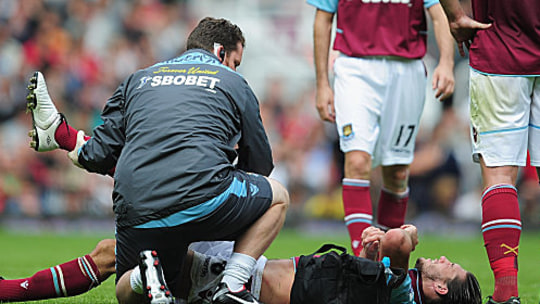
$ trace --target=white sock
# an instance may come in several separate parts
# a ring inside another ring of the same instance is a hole
[[[139,266],[136,266],[133,270],[130,276],[130,284],[131,288],[134,292],[139,294],[143,294],[143,286],[142,279],[140,271]]]
[[[258,259],[256,264],[252,272],[251,281],[251,286],[250,291],[253,296],[257,299],[260,299],[260,295],[261,291],[263,276],[264,269],[268,260],[264,255]]]
[[[234,252],[231,256],[230,260],[228,261],[224,271],[224,275],[221,282],[225,282],[230,290],[234,292],[240,291],[248,281],[251,275],[251,273],[256,263],[256,259],[248,255],[243,254]]]

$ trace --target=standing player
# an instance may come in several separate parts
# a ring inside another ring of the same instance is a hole
[[[524,0],[517,3],[510,0],[491,1],[487,0],[472,0],[473,19],[467,16],[457,0],[441,0],[450,22],[450,27],[457,42],[461,55],[465,56],[465,48],[469,49],[470,77],[470,102],[471,136],[473,148],[473,159],[480,164],[483,179],[482,212],[482,232],[489,261],[495,277],[494,293],[487,303],[519,303],[517,278],[518,266],[517,260],[521,227],[521,219],[517,195],[516,182],[518,167],[526,165],[527,148],[530,154],[531,165],[538,169],[540,165],[540,4],[537,0]]]
[[[370,192],[370,179],[372,167],[382,166],[383,184],[378,205],[377,220],[380,225],[395,228],[403,224],[408,200],[408,186],[409,166],[413,159],[415,140],[425,99],[426,71],[421,59],[426,53],[426,26],[425,7],[433,20],[435,34],[440,53],[439,63],[434,72],[432,84],[436,97],[443,99],[452,94],[454,86],[453,69],[453,42],[443,10],[437,0],[370,1],[366,0],[306,0],[317,8],[314,25],[314,44],[317,90],[316,105],[321,119],[336,123],[340,139],[340,148],[345,154],[343,189],[343,200],[346,222],[355,255],[361,251],[360,239],[363,229],[372,224],[373,213]],[[340,53],[334,64],[335,79],[333,91],[329,81],[328,63],[333,17],[337,13],[337,26],[334,47]]]
[[[207,17],[201,20],[187,39],[187,51],[178,57],[138,71],[127,78],[108,101],[102,114],[104,124],[94,129],[94,136],[90,139],[70,127],[51,102],[42,73],[37,72],[32,81],[29,107],[32,112],[35,148],[39,151],[61,148],[72,151],[67,154],[75,164],[89,171],[104,174],[114,173],[115,185],[113,196],[116,221],[116,269],[117,289],[130,291],[116,294],[120,303],[137,303],[145,299],[129,289],[131,270],[139,263],[149,299],[164,299],[155,303],[172,303],[171,295],[178,295],[181,285],[182,264],[189,244],[195,241],[222,240],[235,240],[235,248],[213,299],[213,303],[257,303],[245,287],[257,259],[267,248],[282,227],[289,201],[287,190],[276,181],[266,177],[273,168],[270,146],[262,124],[256,97],[243,77],[235,72],[242,59],[245,41],[240,28],[227,20]],[[232,164],[238,155],[237,165]]]

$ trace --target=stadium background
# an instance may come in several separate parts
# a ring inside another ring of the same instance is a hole
[[[25,113],[26,81],[35,69],[42,71],[46,77],[51,95],[60,111],[65,113],[72,125],[87,132],[100,123],[99,113],[118,84],[128,75],[138,69],[177,55],[183,50],[187,34],[203,16],[225,17],[242,28],[247,41],[243,62],[238,71],[245,76],[260,100],[263,119],[272,144],[276,166],[272,176],[285,184],[291,193],[293,203],[285,226],[305,232],[325,227],[343,230],[340,186],[341,174],[341,154],[337,151],[335,127],[319,120],[314,105],[314,73],[312,53],[312,29],[314,9],[302,0],[186,0],[182,1],[166,0],[113,1],[109,0],[28,0],[22,1],[0,0],[0,227],[9,230],[38,231],[113,230],[111,203],[112,178],[82,172],[70,163],[63,151],[37,153],[28,147],[27,131],[31,128],[31,116]],[[423,233],[479,234],[481,185],[479,167],[472,163],[468,135],[467,94],[468,71],[467,60],[456,55],[456,91],[452,100],[442,103],[435,100],[430,86],[426,88],[428,98],[417,143],[417,157],[411,168],[411,198],[407,221],[416,224]],[[529,230],[540,226],[540,190],[535,176],[523,169],[519,182],[524,227]],[[425,60],[430,80],[437,56],[435,41],[430,30],[428,36],[429,47]],[[373,196],[378,194],[379,176],[375,173]]]

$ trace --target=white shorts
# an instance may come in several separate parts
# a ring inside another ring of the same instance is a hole
[[[233,252],[234,242],[228,241],[215,241],[211,242],[200,242],[192,243],[189,248],[195,251],[191,268],[190,276],[192,282],[192,286],[188,296],[188,303],[211,303],[213,292],[217,285],[221,280],[223,271],[227,261]],[[261,290],[263,273],[265,265],[268,260],[265,256],[261,256],[257,261],[251,276],[251,286],[250,291],[255,298],[259,299]]]
[[[470,76],[470,102],[471,136],[473,151],[473,160],[478,162],[480,154],[487,166],[526,166],[527,149],[529,151],[532,165],[536,167],[540,166],[540,77],[503,76],[485,75],[471,69]]]
[[[203,241],[199,242],[194,242],[189,245],[189,249],[201,253],[211,256],[219,257],[224,260],[228,260],[233,252],[234,246],[234,241]]]
[[[424,107],[427,79],[425,66],[421,60],[409,60],[384,57],[353,58],[341,54],[336,60],[334,65],[335,79],[334,85],[335,97],[336,124],[340,138],[340,147],[343,152],[358,150],[367,152],[372,156],[373,166],[384,165],[409,164],[413,161],[415,141],[418,130],[419,121]]]

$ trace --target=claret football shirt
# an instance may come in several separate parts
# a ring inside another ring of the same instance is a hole
[[[394,56],[412,59],[422,58],[426,52],[427,26],[426,22],[425,9],[437,4],[439,0],[307,0],[307,3],[321,10],[332,13],[337,13],[336,35],[334,45],[335,49],[346,55],[355,57],[374,56]]]
[[[472,0],[474,19],[484,23],[492,23],[491,27],[485,30],[478,31],[470,49],[470,66],[480,72],[499,75],[527,75],[540,76],[540,0],[496,0]]]

